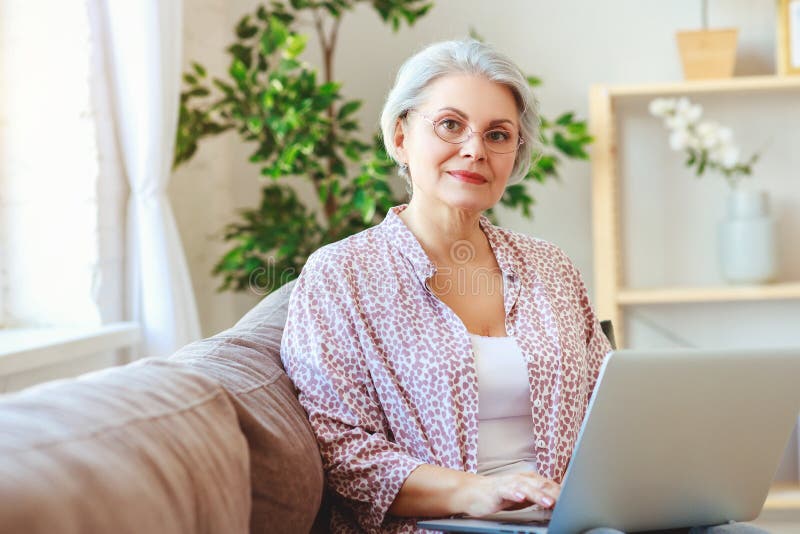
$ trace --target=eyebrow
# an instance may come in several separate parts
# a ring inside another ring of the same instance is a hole
[[[465,120],[469,120],[468,115],[462,111],[456,108],[450,107],[443,107],[438,110],[437,113],[447,110],[452,111],[464,118]],[[491,127],[500,124],[504,123],[508,123],[514,126],[514,124],[511,120],[507,119],[496,119],[491,121],[489,125]]]

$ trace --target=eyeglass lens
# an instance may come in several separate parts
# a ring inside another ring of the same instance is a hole
[[[447,143],[459,144],[467,141],[474,132],[463,122],[454,118],[443,118],[433,123],[435,134]],[[509,153],[515,151],[519,144],[519,138],[518,134],[503,128],[495,128],[482,133],[485,144],[488,149],[497,153]]]

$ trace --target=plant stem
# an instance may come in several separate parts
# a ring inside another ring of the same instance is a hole
[[[331,32],[330,37],[326,37],[324,29],[322,17],[320,15],[319,10],[315,8],[313,12],[315,27],[322,47],[323,57],[323,64],[324,78],[326,83],[331,82],[333,78],[333,59],[340,21],[340,18],[336,18]],[[330,220],[338,207],[336,200],[333,195],[329,192],[324,205],[324,212],[327,219]],[[334,145],[335,133],[333,129],[334,119],[334,107],[332,103],[327,110],[328,117],[331,122],[331,129],[328,136],[328,142],[332,150]],[[333,161],[329,158],[328,165],[328,170],[329,178],[333,173]]]

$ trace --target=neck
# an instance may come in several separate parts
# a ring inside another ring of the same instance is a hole
[[[467,254],[467,248],[456,243],[467,241],[472,245],[471,257],[479,257],[488,245],[488,240],[480,227],[479,220],[482,212],[443,206],[438,206],[418,200],[421,195],[415,195],[408,204],[407,208],[401,212],[399,216],[414,235],[433,262],[438,265],[448,265],[454,262],[463,264],[463,254]],[[460,257],[454,258],[454,254]]]

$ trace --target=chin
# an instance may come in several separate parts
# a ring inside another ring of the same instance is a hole
[[[498,202],[486,197],[488,192],[468,191],[449,191],[440,197],[443,202],[453,208],[476,212],[482,212],[493,207]]]

